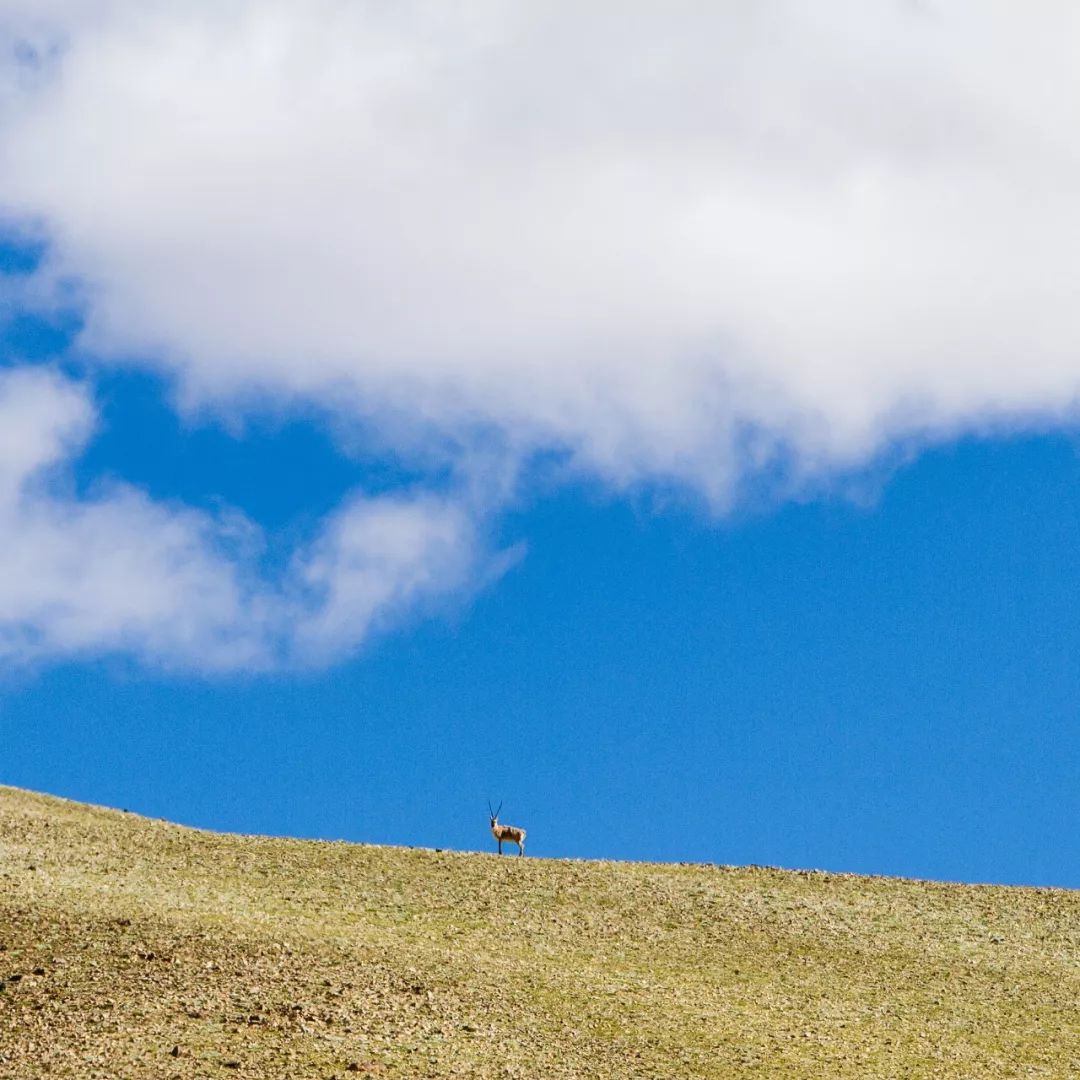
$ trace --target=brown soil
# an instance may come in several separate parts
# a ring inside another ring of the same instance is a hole
[[[1080,894],[1061,890],[980,887],[765,869],[559,861],[213,834],[0,787],[0,1078],[181,1078],[518,1077],[530,1079],[582,1077],[987,1078],[1080,1076]]]

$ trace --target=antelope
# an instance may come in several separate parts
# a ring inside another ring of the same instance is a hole
[[[503,842],[513,842],[519,847],[519,855],[523,855],[526,836],[526,829],[498,823],[497,816],[502,806],[502,801],[497,809],[493,810],[489,799],[488,803],[490,818],[490,825],[492,833],[498,844],[498,852],[501,856]]]

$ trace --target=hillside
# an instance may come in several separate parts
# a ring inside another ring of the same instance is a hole
[[[1080,894],[1068,891],[964,886],[770,869],[559,861],[213,834],[7,788],[0,792],[0,1077],[154,1078],[486,1077],[1072,1077],[1080,1075]]]

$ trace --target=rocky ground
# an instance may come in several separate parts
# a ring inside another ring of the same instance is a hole
[[[1080,1077],[1080,893],[1057,890],[976,887],[769,869],[575,862],[218,835],[0,787],[0,1078],[349,1078],[353,1077],[859,1077]]]

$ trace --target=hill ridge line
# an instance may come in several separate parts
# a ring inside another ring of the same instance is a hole
[[[965,881],[802,867],[787,867],[770,864],[731,864],[703,861],[662,861],[642,859],[609,859],[594,857],[531,855],[532,861],[547,864],[574,864],[604,866],[672,868],[696,868],[726,872],[761,872],[824,879],[848,879],[871,883],[880,882],[962,889],[1000,889],[1046,893],[1080,894],[1080,890],[1062,886]],[[73,808],[116,816],[119,821],[139,821],[206,836],[241,841],[322,845],[336,845],[377,850],[501,858],[492,851],[421,845],[379,843],[339,838],[304,837],[274,834],[234,832],[187,824],[162,817],[154,817],[137,811],[79,800],[46,792],[0,783],[0,795],[11,793]]]

